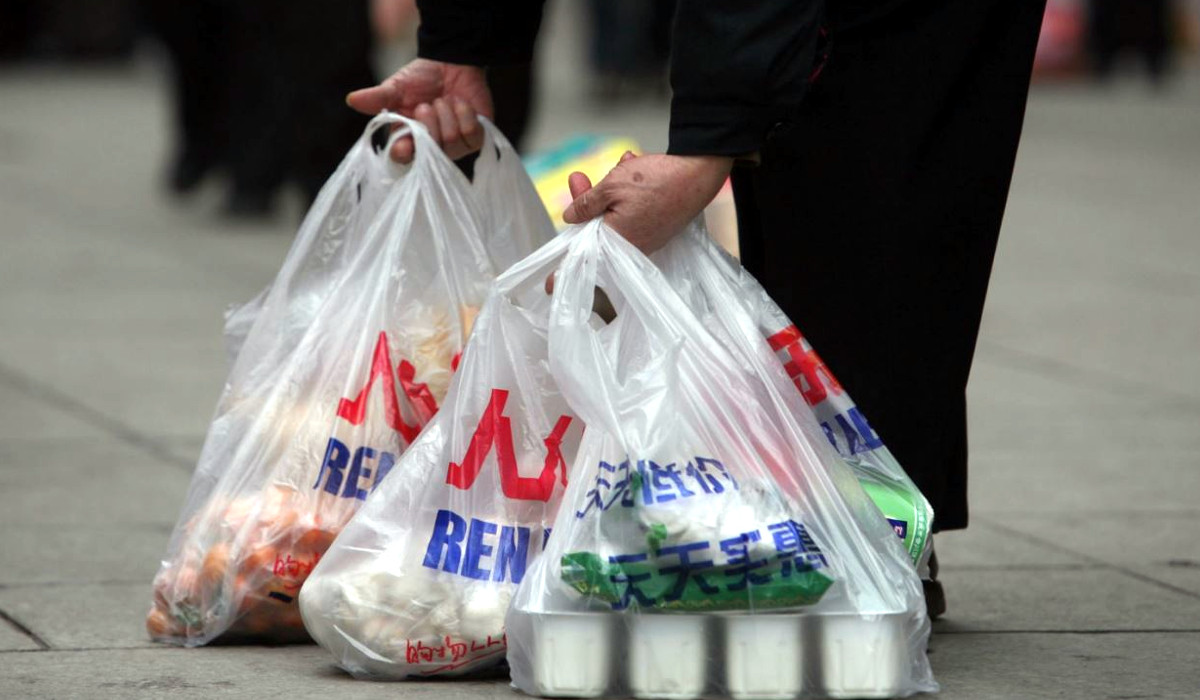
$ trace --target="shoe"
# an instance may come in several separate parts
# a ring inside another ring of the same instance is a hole
[[[173,193],[179,195],[186,194],[196,189],[210,172],[214,169],[215,160],[209,156],[203,155],[193,150],[189,150],[178,156],[171,165],[168,174],[168,186]]]
[[[937,580],[938,566],[936,552],[931,552],[929,563],[929,572],[930,578],[922,581],[923,589],[928,615],[931,620],[935,620],[944,615],[947,609],[945,594],[941,582]]]

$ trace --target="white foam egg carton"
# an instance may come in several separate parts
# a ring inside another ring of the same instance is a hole
[[[910,665],[902,614],[861,615],[724,614],[718,615],[585,613],[533,615],[535,692],[545,697],[574,697],[629,696],[649,700],[684,700],[703,697],[731,697],[737,700],[790,700],[801,697],[862,698],[890,698],[902,692]]]

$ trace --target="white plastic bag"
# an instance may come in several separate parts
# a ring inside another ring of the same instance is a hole
[[[316,200],[288,256],[306,259],[305,269],[299,274],[310,278],[305,287],[317,290],[331,288],[348,262],[348,251],[354,251],[388,190],[395,181],[397,166],[384,157],[385,149],[374,147],[373,138],[380,129],[400,127],[399,115],[384,111],[372,121],[321,192],[333,194],[332,203]],[[554,233],[553,226],[515,148],[489,119],[478,117],[484,132],[484,141],[475,163],[471,188],[478,204],[484,246],[497,273],[503,271],[550,239]],[[226,311],[224,332],[228,361],[232,366],[270,291],[268,286],[247,303],[232,306]],[[306,233],[316,231],[319,241],[305,244]]]
[[[833,447],[763,336],[744,291],[708,250],[712,244],[696,225],[649,259],[597,220],[577,229],[558,273],[549,332],[552,375],[571,408],[588,425],[546,551],[531,567],[513,599],[507,619],[508,657],[515,685],[527,693],[553,696],[730,697],[887,697],[937,689],[924,652],[930,628],[916,571],[900,542]],[[617,317],[606,325],[590,311],[596,286],[611,298]]]
[[[723,271],[757,321],[759,328],[812,411],[829,442],[851,468],[868,495],[881,511],[903,543],[922,578],[928,577],[928,562],[932,547],[931,535],[934,516],[932,507],[883,442],[870,426],[868,420],[804,336],[754,278],[743,269],[739,263],[717,245],[705,244],[702,248],[714,264],[714,271]]]
[[[398,463],[388,479],[349,523],[303,586],[299,600],[304,621],[313,638],[331,653],[338,665],[357,676],[393,679],[461,674],[497,664],[505,659],[504,616],[512,593],[544,546],[582,430],[549,378],[546,332],[551,301],[542,286],[567,246],[559,237],[499,277],[482,309],[443,408]]]
[[[307,638],[294,600],[300,587],[333,538],[438,409],[475,315],[496,272],[486,249],[485,221],[478,208],[480,195],[416,122],[385,113],[373,121],[318,197],[271,287],[228,320],[231,339],[251,320],[223,392],[165,560],[154,582],[154,602],[146,623],[153,639],[195,646],[225,634],[287,641]],[[409,167],[393,166],[369,141],[375,129],[400,122],[416,141],[415,159]],[[492,125],[487,125],[490,145],[499,148]],[[509,206],[532,206],[513,199]]]

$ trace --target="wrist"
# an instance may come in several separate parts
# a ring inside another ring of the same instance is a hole
[[[727,156],[701,155],[690,155],[686,156],[673,156],[691,176],[710,183],[723,183],[730,173],[734,163],[735,159]]]

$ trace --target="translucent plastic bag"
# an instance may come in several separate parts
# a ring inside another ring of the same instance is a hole
[[[714,263],[714,271],[723,269],[730,283],[739,289],[739,297],[749,308],[759,327],[813,413],[830,443],[852,469],[864,489],[892,526],[924,579],[928,576],[928,562],[932,547],[931,535],[934,516],[933,508],[872,428],[867,419],[812,346],[755,279],[719,246],[709,243],[702,247]]]
[[[930,628],[916,571],[898,539],[831,444],[760,331],[753,309],[723,263],[711,255],[704,230],[695,226],[648,259],[597,220],[578,230],[556,278],[549,336],[552,375],[568,404],[587,426],[548,545],[518,588],[506,619],[513,684],[529,694],[556,696],[791,698],[800,696],[887,697],[937,689],[924,652]],[[590,311],[597,286],[611,299],[617,315],[606,325]]]
[[[357,246],[389,188],[395,181],[398,167],[382,156],[383,147],[373,148],[378,130],[401,125],[398,115],[385,111],[372,121],[321,192],[332,194],[332,205],[317,198],[288,257],[306,261],[301,274],[307,278],[306,288],[317,291],[332,288]],[[484,246],[497,273],[505,270],[553,237],[554,228],[515,148],[489,119],[478,117],[484,132],[484,142],[475,163],[471,188],[479,205]],[[226,312],[224,334],[228,360],[232,367],[271,290],[269,285],[248,302],[230,307]]]
[[[551,303],[543,284],[566,249],[566,239],[557,238],[498,278],[482,309],[442,409],[397,464],[391,475],[346,527],[303,586],[299,605],[311,636],[332,654],[339,665],[356,676],[394,679],[466,673],[497,664],[505,659],[504,616],[513,591],[545,544],[582,431],[549,377],[546,331]]]
[[[417,123],[388,113],[374,120],[319,195],[272,286],[229,319],[232,337],[249,325],[221,397],[165,561],[154,581],[154,601],[146,624],[153,639],[195,646],[223,635],[287,641],[307,639],[295,600],[301,585],[332,540],[438,409],[477,311],[496,272],[486,249],[477,192]],[[417,142],[415,161],[406,168],[393,165],[370,145],[372,132],[391,123],[402,123]]]

